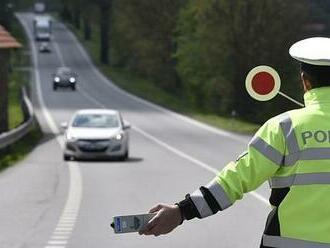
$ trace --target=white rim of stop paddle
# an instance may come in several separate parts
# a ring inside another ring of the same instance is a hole
[[[281,84],[281,80],[279,75],[276,70],[269,66],[262,65],[254,68],[249,72],[246,78],[245,83],[246,89],[250,96],[255,99],[259,101],[267,101],[275,97],[278,93],[280,89]],[[270,74],[273,78],[275,84],[273,89],[270,93],[263,95],[259,94],[253,90],[252,85],[252,80],[254,76],[261,72],[266,72]]]

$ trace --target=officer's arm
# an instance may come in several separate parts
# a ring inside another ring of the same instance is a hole
[[[187,195],[185,199],[178,204],[182,214],[183,218],[188,220],[195,217],[202,218],[212,215],[229,207],[237,200],[241,199],[245,193],[252,191],[276,173],[280,166],[283,162],[285,150],[285,144],[283,134],[278,122],[271,120],[262,126],[253,138],[249,144],[247,151],[243,154],[234,162],[229,163],[208,185],[201,187],[193,193]]]

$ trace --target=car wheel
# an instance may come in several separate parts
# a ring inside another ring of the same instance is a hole
[[[76,90],[76,86],[74,85],[72,85],[71,88],[74,92]]]
[[[128,159],[129,155],[129,154],[128,150],[127,150],[124,155],[120,157],[121,162],[122,161],[126,161]]]
[[[57,86],[55,85],[53,85],[53,90],[56,91],[57,90]]]
[[[69,161],[71,158],[71,156],[67,154],[64,154],[63,157],[64,161]]]

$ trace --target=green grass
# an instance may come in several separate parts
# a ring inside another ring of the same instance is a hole
[[[68,24],[69,28],[75,33],[78,38],[86,48],[95,64],[99,67],[104,74],[111,78],[114,83],[125,90],[150,101],[175,111],[191,117],[199,121],[206,123],[215,127],[234,132],[244,134],[253,134],[261,126],[256,124],[247,122],[237,119],[224,117],[216,115],[217,114],[204,113],[191,107],[181,99],[176,96],[170,94],[159,87],[154,83],[133,73],[130,71],[123,69],[114,68],[109,66],[101,65],[99,61],[99,42],[97,28],[98,27],[94,26],[92,41],[84,41],[83,36],[82,29],[80,30],[75,29],[72,25]]]
[[[245,122],[237,119],[229,118],[225,118],[217,115],[207,114],[203,114],[195,113],[190,116],[195,119],[206,123],[210,125],[224,129],[232,132],[236,132],[244,134],[251,134],[256,132],[260,126],[253,123],[251,123]]]
[[[21,102],[20,98],[21,94],[21,89],[24,84],[25,84],[23,80],[24,76],[22,73],[14,72],[13,72],[10,78],[9,86],[8,107],[9,105],[8,111],[8,115],[9,115],[8,119],[9,123],[9,129],[13,129],[21,124],[24,120],[23,112],[21,108]]]
[[[1,171],[15,164],[19,161],[23,159],[28,153],[32,151],[42,137],[42,133],[38,125],[36,124],[30,132],[20,140],[11,146],[0,151],[0,171]]]
[[[23,45],[23,48],[11,53],[11,64],[12,70],[9,77],[8,113],[9,128],[12,129],[23,123],[24,119],[23,112],[21,108],[21,92],[22,86],[29,86],[30,75],[29,72],[23,69],[29,67],[30,63],[29,57],[26,52],[27,51],[26,40],[24,31],[16,19],[13,23],[11,34]],[[30,151],[32,151],[42,137],[42,133],[39,126],[36,122],[29,133],[20,140],[8,147],[0,150],[0,171],[13,165],[24,158]]]
[[[29,73],[25,70],[21,70],[21,68],[28,67],[30,63],[29,58],[25,53],[26,49],[26,39],[24,35],[24,31],[16,19],[14,19],[12,24],[12,28],[11,32],[12,36],[16,38],[23,46],[22,48],[11,52],[11,64],[12,70],[9,76],[9,80],[8,111],[8,121],[9,129],[12,129],[20,125],[24,120],[23,113],[21,107],[21,90],[23,86],[27,86],[29,81]]]

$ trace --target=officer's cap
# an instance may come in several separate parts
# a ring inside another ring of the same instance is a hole
[[[314,38],[310,38],[299,41],[292,45],[289,50],[289,54],[294,58],[299,61],[304,63],[319,66],[330,66],[330,38],[320,37],[312,37]]]

